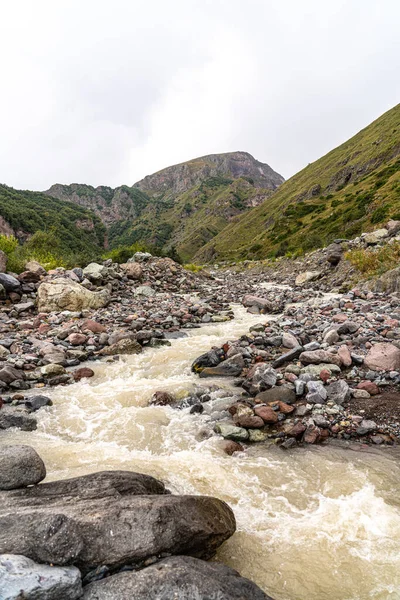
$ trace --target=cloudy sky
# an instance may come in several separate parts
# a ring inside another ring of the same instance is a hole
[[[130,184],[161,168],[205,154],[241,150],[248,151],[287,178],[358,131],[398,102],[400,95],[400,52],[399,37],[400,3],[396,0],[129,0],[0,0],[0,181],[17,188],[46,189],[52,184],[78,182],[112,185]]]

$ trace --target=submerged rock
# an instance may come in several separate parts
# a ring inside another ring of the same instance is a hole
[[[173,598],[185,600],[272,600],[256,584],[245,578],[241,577],[239,573],[228,567],[217,563],[208,563],[188,556],[174,556],[161,561],[137,572],[124,572],[90,584],[84,590],[83,600],[152,600],[159,599],[172,600]]]

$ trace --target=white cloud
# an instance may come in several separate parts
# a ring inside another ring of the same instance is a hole
[[[356,132],[397,102],[400,85],[398,21],[400,6],[395,0],[341,0],[321,2],[316,0],[281,0],[280,4],[269,0],[171,0],[167,3],[157,0],[57,0],[21,0],[0,5],[0,58],[1,72],[0,117],[0,180],[18,188],[45,189],[55,182],[82,182],[113,185],[131,183],[164,166],[212,152],[247,150],[287,177]]]

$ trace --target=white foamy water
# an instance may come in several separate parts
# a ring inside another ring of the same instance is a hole
[[[220,550],[217,558],[254,580],[276,600],[400,600],[400,542],[399,453],[381,450],[364,452],[339,449],[333,446],[302,449],[286,452],[278,448],[255,445],[240,455],[229,457],[222,452],[220,438],[216,436],[201,441],[198,430],[207,425],[208,417],[195,415],[165,407],[147,407],[148,402],[155,390],[169,390],[179,394],[195,385],[206,385],[216,380],[201,380],[189,371],[192,360],[212,346],[235,338],[248,331],[249,326],[266,318],[249,314],[237,307],[235,321],[190,330],[188,337],[172,341],[172,347],[146,350],[143,354],[124,358],[118,362],[90,364],[96,372],[94,379],[50,391],[55,406],[38,412],[38,430],[34,432],[8,431],[1,434],[0,444],[26,443],[35,447],[44,459],[48,470],[48,480],[76,476],[100,470],[125,469],[148,473],[163,480],[173,492],[214,495],[228,502],[234,510],[239,530]]]

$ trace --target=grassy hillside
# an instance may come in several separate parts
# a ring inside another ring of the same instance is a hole
[[[176,256],[176,251],[183,261],[189,261],[200,248],[222,230],[238,215],[261,203],[285,180],[266,164],[258,161],[247,152],[233,152],[205,156],[166,168],[146,177],[131,187],[124,186],[114,189],[103,186],[95,187],[79,184],[64,185],[55,184],[45,194],[93,210],[108,228],[108,238],[111,249],[139,242],[151,245],[160,251]]]
[[[247,258],[254,259],[307,251],[327,244],[336,238],[350,238],[384,223],[390,218],[400,218],[400,105],[397,105],[349,140],[320,159],[311,164],[280,186],[276,192],[259,206],[236,219],[195,255],[196,262],[205,262],[216,259],[238,260]]]
[[[211,177],[187,191],[170,200],[163,199],[157,200],[153,199],[135,220],[120,221],[112,225],[109,230],[109,240],[111,246],[128,245],[138,241],[144,241],[168,251],[174,248],[183,261],[189,261],[196,252],[206,243],[221,231],[234,217],[268,197],[273,191],[257,188],[245,179],[241,178],[233,180],[222,177]]]
[[[40,232],[46,232],[56,237],[58,250],[65,255],[78,257],[80,255],[89,257],[99,255],[104,247],[105,235],[105,228],[100,219],[89,210],[64,201],[53,198],[39,192],[19,191],[5,185],[0,185],[0,215],[13,230],[16,236],[22,241],[27,239],[33,234]]]

